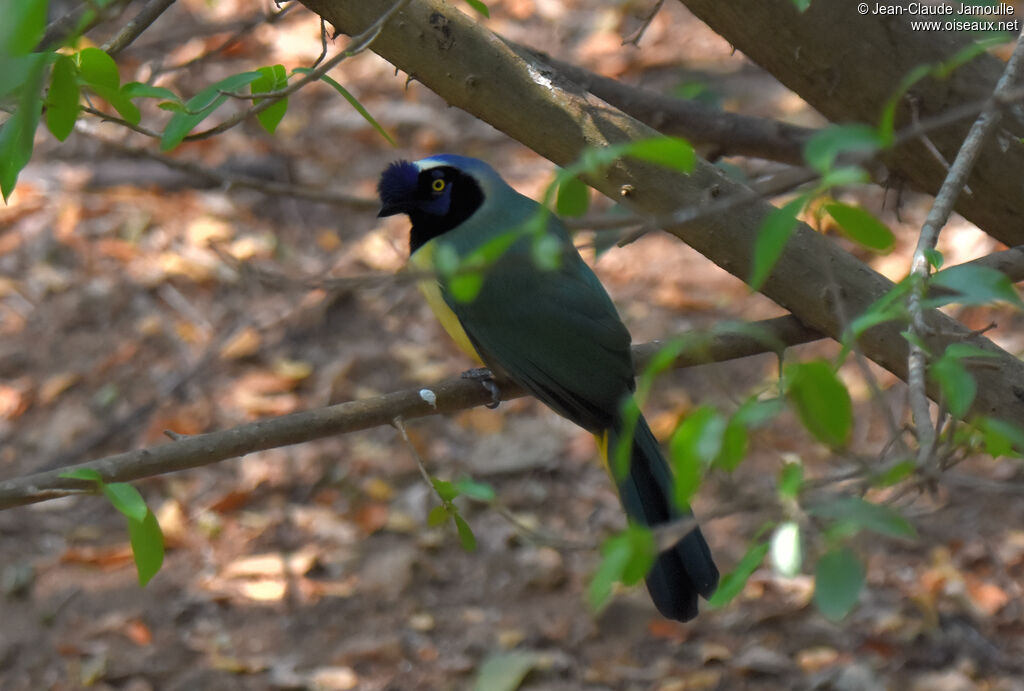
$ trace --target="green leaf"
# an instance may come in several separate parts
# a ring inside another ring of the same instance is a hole
[[[28,56],[23,60],[19,60],[19,66],[24,70],[24,79],[20,86],[20,93],[13,113],[0,127],[0,191],[5,201],[11,196],[21,171],[31,158],[34,144],[34,137],[38,124],[42,107],[41,91],[45,67],[55,54],[50,53],[40,53]]]
[[[468,552],[472,552],[476,550],[477,546],[476,538],[467,522],[463,518],[463,517],[456,512],[453,516],[462,548]]]
[[[798,11],[802,13],[806,11],[809,7],[811,3],[811,0],[791,0],[794,6]]]
[[[184,105],[177,94],[167,88],[154,86],[138,82],[131,82],[122,86],[121,91],[124,96],[131,99],[138,98],[145,98],[164,99]]]
[[[171,101],[164,101],[159,103],[157,107],[164,110],[174,113],[188,114],[188,110],[184,103]]]
[[[433,263],[439,274],[443,276],[450,276],[458,270],[460,264],[460,260],[457,250],[449,243],[442,243],[438,245],[433,257]]]
[[[781,207],[774,209],[762,219],[755,243],[753,268],[749,284],[754,291],[759,290],[782,254],[789,238],[797,227],[797,217],[807,200],[805,196],[800,196]]]
[[[252,95],[283,89],[287,87],[288,81],[288,75],[283,65],[277,64],[270,66],[266,66],[256,69],[262,76],[252,82],[250,86]],[[265,130],[272,134],[286,113],[288,105],[288,97],[279,99],[272,105],[257,114],[257,119]],[[261,103],[264,99],[254,99],[254,105]]]
[[[859,244],[870,249],[882,252],[888,252],[894,247],[895,239],[890,229],[882,223],[870,213],[859,207],[836,202],[823,205],[825,210],[829,213],[848,237]]]
[[[991,268],[969,264],[960,264],[934,274],[930,280],[932,286],[945,288],[956,293],[951,296],[930,296],[925,302],[925,307],[932,308],[955,302],[964,305],[980,305],[1002,300],[1019,307],[1024,305],[1012,281],[1004,274]]]
[[[866,529],[884,535],[897,538],[917,538],[915,527],[901,515],[890,507],[869,502],[857,497],[844,497],[830,502],[808,508],[808,512],[819,517],[828,518],[849,523],[860,529]]]
[[[784,401],[779,398],[760,399],[756,397],[751,397],[740,406],[734,415],[735,419],[749,429],[755,429],[762,426],[779,415],[784,410]]]
[[[474,691],[516,691],[529,673],[538,663],[539,659],[538,654],[532,652],[512,650],[514,651],[492,653],[487,656],[477,673],[473,687]]]
[[[564,250],[563,245],[555,236],[548,234],[543,234],[537,238],[531,247],[533,260],[535,264],[539,269],[547,271],[556,270],[561,264]]]
[[[0,49],[0,99],[4,99],[16,91],[20,91],[31,73],[33,67],[40,58],[40,54],[20,55],[15,57],[4,55]]]
[[[483,273],[479,271],[466,271],[453,276],[449,280],[448,289],[454,299],[459,302],[471,302],[476,299],[482,287],[484,279]]]
[[[914,68],[904,76],[894,93],[887,102],[882,114],[878,131],[878,135],[883,147],[890,147],[894,142],[895,112],[907,91],[916,83],[927,76],[933,68],[927,64],[922,64]]]
[[[591,609],[596,612],[603,610],[610,600],[614,583],[619,581],[630,557],[628,544],[618,536],[607,539],[602,546],[602,559],[595,572],[587,591],[588,602]]]
[[[59,474],[59,477],[73,479],[96,482],[103,485],[103,479],[99,472],[91,468],[73,468]]]
[[[160,147],[162,151],[170,150],[180,144],[189,133],[227,100],[228,96],[222,92],[233,92],[250,84],[261,77],[261,73],[253,71],[233,75],[205,88],[186,102],[187,113],[175,113],[169,121],[162,135]]]
[[[1024,429],[1014,423],[990,417],[983,417],[977,423],[979,428],[983,433],[985,447],[988,454],[994,458],[1001,456],[1020,456],[1024,451]]]
[[[459,494],[453,483],[433,477],[431,480],[434,487],[440,498],[445,502],[449,502],[455,499]]]
[[[427,525],[430,527],[436,527],[446,524],[450,517],[449,511],[445,503],[432,508],[428,514],[427,519]]]
[[[53,66],[50,83],[46,98],[47,105],[46,112],[46,126],[58,141],[64,141],[72,131],[79,113],[80,90],[75,75],[75,67],[72,59],[64,55],[58,55]]]
[[[0,55],[11,56],[20,56],[33,52],[44,34],[46,22],[47,4],[46,0],[6,0],[0,4],[0,16],[4,17],[0,24]]]
[[[687,506],[700,484],[704,469],[717,457],[722,448],[722,441],[727,421],[711,406],[703,405],[692,411],[676,429],[669,444],[671,466],[674,472],[674,499],[679,506]]]
[[[715,608],[723,606],[732,601],[742,590],[749,578],[760,565],[769,551],[769,542],[760,542],[752,545],[734,569],[723,577],[718,588],[714,594],[708,601],[708,605]]]
[[[849,327],[849,337],[855,340],[871,327],[886,322],[907,318],[908,314],[905,299],[910,290],[910,280],[904,279],[870,305],[864,312],[853,320]]]
[[[944,262],[944,258],[941,252],[933,248],[929,248],[924,250],[925,257],[930,265],[937,270],[942,268]]]
[[[146,515],[149,510],[142,496],[134,486],[125,483],[102,484],[102,490],[104,494],[114,507],[132,521],[141,522],[145,519]]]
[[[778,492],[781,497],[787,499],[796,499],[802,488],[804,475],[802,464],[797,462],[784,463],[779,475],[778,484]]]
[[[497,497],[494,488],[489,484],[476,481],[470,478],[463,478],[453,482],[453,487],[459,494],[481,502],[492,502]]]
[[[595,612],[603,609],[610,599],[613,585],[619,580],[630,586],[643,578],[650,569],[656,555],[656,547],[652,531],[639,526],[631,525],[626,530],[605,540],[601,548],[602,559],[588,588],[588,599],[590,606]]]
[[[140,586],[145,586],[160,569],[164,558],[164,542],[161,529],[153,513],[147,510],[143,521],[128,520],[130,542],[137,571]]]
[[[901,331],[900,334],[907,342],[915,346],[927,354],[931,355],[930,349],[923,339],[916,333],[908,329],[907,330]]]
[[[838,548],[828,552],[819,559],[816,567],[814,601],[821,612],[830,620],[839,620],[845,617],[856,604],[865,580],[864,568],[857,556],[847,548]]]
[[[384,129],[349,91],[334,79],[325,75],[320,77],[320,79],[334,88],[371,126],[393,146],[397,146],[397,143],[391,135]],[[307,74],[314,71],[308,68],[296,68],[294,72],[303,74]]]
[[[137,106],[118,89],[98,84],[92,84],[90,89],[110,103],[118,112],[124,120],[136,125],[141,121],[141,114]]]
[[[859,166],[841,166],[827,171],[822,177],[818,186],[819,190],[828,190],[837,186],[866,183],[870,181],[870,177],[865,169]]]
[[[991,358],[998,357],[998,354],[968,343],[954,343],[947,346],[942,357],[957,359],[972,358]]]
[[[586,213],[589,205],[589,187],[576,177],[571,177],[559,180],[556,202],[556,210],[559,215],[569,217],[578,217]]]
[[[892,486],[903,480],[914,472],[916,468],[916,463],[911,460],[906,460],[897,463],[872,479],[872,484],[877,487],[883,488]]]
[[[954,357],[943,356],[934,362],[928,370],[929,375],[940,385],[947,408],[954,417],[961,418],[965,416],[974,400],[977,392],[977,384],[972,374]]]
[[[627,586],[635,585],[645,578],[653,565],[657,554],[657,547],[653,532],[649,528],[638,525],[630,525],[623,534],[629,543],[630,557],[623,570],[620,580]]]
[[[843,446],[849,438],[853,422],[852,405],[849,393],[828,362],[820,359],[791,365],[786,368],[789,385],[788,393],[796,408],[804,425],[817,439],[834,448]]]
[[[686,140],[675,137],[657,137],[629,142],[623,154],[646,161],[687,174],[691,173],[694,169],[696,164],[696,154],[691,144]]]
[[[824,174],[832,169],[837,158],[844,153],[859,152],[871,153],[878,150],[883,145],[874,129],[866,125],[856,123],[843,125],[830,125],[812,136],[804,147],[804,156],[809,165]]]
[[[776,572],[786,577],[792,577],[799,573],[802,563],[802,550],[800,530],[799,525],[794,521],[786,521],[779,525],[773,533],[770,544],[771,561]]]
[[[721,448],[712,465],[727,472],[733,472],[739,465],[745,457],[749,447],[749,436],[747,430],[742,421],[734,415],[725,428],[722,438]]]
[[[105,87],[116,92],[120,87],[120,78],[117,66],[113,58],[101,49],[93,47],[88,47],[78,52],[75,57],[78,63],[80,76],[90,87]]]
[[[489,18],[489,10],[486,4],[480,0],[466,0],[467,4],[469,4],[472,8],[485,17]]]

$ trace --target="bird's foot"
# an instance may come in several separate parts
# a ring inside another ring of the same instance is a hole
[[[486,407],[492,409],[497,408],[501,402],[501,395],[493,374],[491,370],[485,367],[469,369],[461,374],[462,378],[474,380],[480,383],[491,395],[491,402],[486,404]]]

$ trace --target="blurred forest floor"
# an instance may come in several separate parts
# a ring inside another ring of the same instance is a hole
[[[900,500],[921,534],[915,543],[862,536],[855,544],[868,559],[868,586],[851,617],[835,625],[815,611],[810,576],[782,579],[765,564],[733,603],[684,625],[659,619],[642,588],[624,592],[596,619],[583,596],[598,555],[530,544],[495,510],[465,506],[480,549],[465,554],[451,532],[425,528],[425,515],[435,501],[395,430],[383,428],[267,452],[138,483],[165,530],[169,550],[163,570],[144,590],[137,586],[121,516],[99,498],[73,497],[0,513],[0,689],[443,689],[468,687],[482,668],[532,668],[523,689],[587,689],[1024,689],[1024,510],[1019,463],[978,459],[962,464],[937,491]],[[45,133],[15,195],[0,211],[0,477],[10,477],[160,442],[166,429],[185,434],[227,428],[250,420],[430,383],[470,366],[443,334],[412,285],[389,278],[406,261],[406,218],[376,219],[373,204],[349,208],[198,184],[195,178],[77,132],[61,146]],[[486,158],[518,189],[536,198],[551,178],[552,166],[366,52],[332,72],[401,142],[395,151],[326,84],[300,91],[274,137],[252,122],[213,139],[182,145],[172,157],[373,199],[376,178],[389,161],[451,151]],[[655,90],[713,97],[727,109],[820,126],[820,117],[673,2],[667,3],[637,47],[621,45],[651,3],[493,0],[489,27],[589,69]],[[622,512],[588,435],[528,399],[409,423],[410,434],[433,472],[448,478],[465,473],[496,486],[501,503],[528,524],[565,538],[592,541],[623,525]],[[668,235],[653,234],[602,256],[596,267],[638,343],[727,321],[776,317],[782,310]],[[855,466],[814,443],[788,414],[755,434],[749,459],[731,476],[710,475],[696,502],[697,513],[748,495],[772,503],[782,460],[800,458],[812,479]],[[122,80],[144,79],[152,59],[181,64],[217,47],[254,8],[249,2],[181,0],[122,56]],[[187,95],[229,74],[267,64],[308,67],[320,52],[318,18],[298,6],[274,26],[259,26],[225,52],[158,81]],[[693,406],[707,402],[729,407],[776,376],[774,356],[667,373],[659,379],[645,412],[662,439]],[[892,278],[902,277],[930,200],[907,192],[900,196],[873,188],[852,197],[892,225],[898,250],[871,262]],[[904,410],[904,388],[875,367],[883,397],[873,402],[857,368],[848,369],[858,417],[853,448],[870,457],[887,438],[879,408]],[[732,569],[764,520],[783,517],[780,509],[736,513],[703,527],[723,573]],[[998,249],[988,237],[958,220],[942,236],[949,265]],[[1020,317],[977,308],[957,314],[974,328],[998,321],[995,339],[1020,353]],[[157,145],[105,124],[98,135],[155,150]],[[835,343],[815,343],[790,352],[787,357],[837,353]],[[824,542],[813,531],[805,549],[813,556]]]

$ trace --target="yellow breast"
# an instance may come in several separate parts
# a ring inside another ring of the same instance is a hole
[[[436,277],[431,276],[418,281],[418,287],[425,297],[429,306],[445,330],[461,350],[478,362],[483,363],[454,312],[449,307],[442,296],[439,283]],[[409,262],[415,269],[426,272],[434,272],[435,268],[433,260],[433,256],[436,246],[435,242],[428,242],[411,255]]]

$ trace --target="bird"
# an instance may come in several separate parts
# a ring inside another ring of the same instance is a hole
[[[418,281],[430,307],[456,344],[495,376],[516,383],[559,414],[596,436],[604,465],[610,468],[608,456],[630,430],[623,413],[623,402],[635,392],[631,337],[603,285],[579,254],[564,223],[552,213],[540,230],[559,251],[555,262],[537,263],[538,237],[534,229],[542,205],[514,190],[490,165],[476,158],[442,153],[413,162],[402,160],[391,163],[381,174],[377,188],[381,204],[378,217],[406,214],[411,222],[409,234],[410,264],[425,276]],[[645,582],[657,610],[666,618],[687,622],[698,615],[698,595],[708,599],[717,588],[719,572],[698,526],[669,548],[658,554]],[[679,507],[674,500],[671,469],[644,417],[636,421],[629,449],[628,471],[615,483],[628,520],[651,528],[692,515],[688,507]],[[472,296],[453,294],[450,281],[434,267],[440,247],[461,259],[488,253],[498,255],[481,270],[482,281]]]

